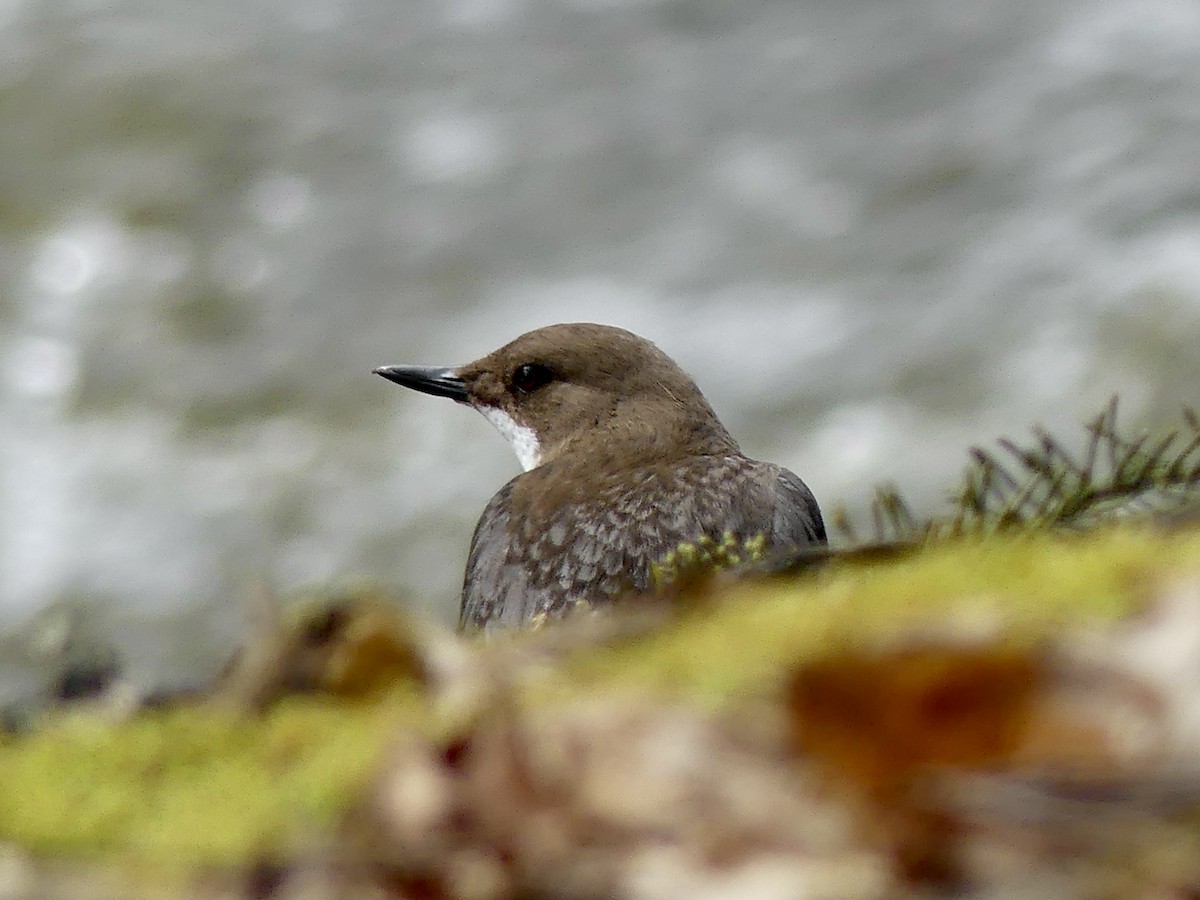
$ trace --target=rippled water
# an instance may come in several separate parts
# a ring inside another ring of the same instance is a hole
[[[747,451],[794,467],[826,504],[861,509],[872,483],[892,479],[929,510],[956,478],[966,446],[1040,421],[1066,434],[1118,390],[1130,424],[1162,421],[1196,398],[1200,356],[1200,7],[1184,0],[889,0],[721,3],[683,0],[451,0],[447,2],[7,2],[0,9],[0,628],[0,670],[9,691],[36,682],[37,661],[67,620],[120,651],[137,679],[181,681],[213,668],[236,641],[245,598],[261,583],[281,592],[367,582],[393,589],[431,616],[451,621],[470,528],[487,497],[518,468],[499,436],[467,410],[402,391],[369,374],[375,364],[465,362],[537,324],[570,320],[610,321],[650,336],[692,372]]]

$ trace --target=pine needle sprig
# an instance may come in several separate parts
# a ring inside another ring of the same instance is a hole
[[[875,543],[919,542],[957,536],[1043,528],[1090,528],[1112,520],[1175,512],[1200,503],[1200,415],[1188,407],[1183,412],[1185,427],[1155,438],[1148,434],[1125,436],[1117,429],[1118,399],[1114,396],[1104,410],[1086,425],[1087,441],[1080,459],[1043,427],[1033,427],[1033,440],[1027,446],[1006,438],[997,441],[998,451],[972,447],[959,487],[952,493],[949,513],[929,519],[917,518],[894,484],[878,487],[870,507]],[[858,536],[844,512],[834,514],[833,525],[856,545]]]

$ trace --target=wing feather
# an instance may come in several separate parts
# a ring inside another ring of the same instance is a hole
[[[762,534],[770,551],[789,551],[826,542],[824,523],[812,493],[794,473],[776,465],[731,457],[697,460],[695,466],[647,469],[610,482],[590,501],[563,504],[535,522],[514,508],[514,485],[527,474],[513,479],[490,500],[475,529],[467,564],[459,622],[460,629],[520,627],[537,615],[558,616],[580,602],[592,605],[606,604],[626,592],[646,590],[650,586],[652,565],[681,544],[707,535],[719,541],[728,531],[743,540]]]
[[[827,543],[826,531],[822,516],[814,495],[803,481],[791,471],[781,467],[773,466],[778,473],[774,486],[777,499],[774,516],[772,543],[785,547],[789,545],[802,546]]]

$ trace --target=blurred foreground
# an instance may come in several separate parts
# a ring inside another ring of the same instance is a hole
[[[844,561],[803,576],[691,585],[684,603],[649,604],[636,614],[587,616],[561,627],[485,643],[418,628],[368,600],[353,600],[288,625],[268,624],[205,696],[168,700],[154,709],[122,709],[117,697],[62,709],[0,744],[0,897],[134,897],[675,898],[919,897],[928,895],[1085,898],[1183,894],[1200,884],[1200,534],[1145,526],[1068,537],[1044,535],[955,541],[901,559]]]

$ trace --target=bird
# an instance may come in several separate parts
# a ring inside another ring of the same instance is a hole
[[[461,596],[458,628],[466,632],[526,627],[559,619],[578,608],[598,608],[653,588],[655,566],[680,545],[700,541],[756,541],[766,553],[793,552],[826,544],[825,526],[815,496],[798,476],[781,466],[748,458],[725,427],[691,377],[651,341],[616,326],[569,322],[535,329],[477,360],[460,366],[387,365],[372,371],[404,387],[475,408],[509,441],[524,471],[507,482],[487,503],[471,539]]]

